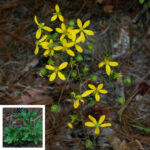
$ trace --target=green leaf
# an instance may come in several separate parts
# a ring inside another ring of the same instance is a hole
[[[139,0],[139,3],[142,4],[143,4],[145,0]]]
[[[13,140],[11,137],[7,137],[4,139],[4,143],[5,141],[6,143],[11,144]]]
[[[36,139],[35,138],[34,142],[36,146],[38,141]]]
[[[134,127],[138,129],[143,130],[147,132],[150,132],[150,128],[148,128],[141,126],[135,125],[131,125]]]
[[[150,1],[148,1],[148,6],[150,9]]]
[[[41,118],[38,118],[35,122],[35,127],[38,126],[41,121]]]

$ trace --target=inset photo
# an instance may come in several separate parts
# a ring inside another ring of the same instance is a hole
[[[43,108],[39,108],[25,107],[18,106],[20,107],[8,108],[3,108],[3,148],[27,148],[42,148],[43,144],[43,117]]]

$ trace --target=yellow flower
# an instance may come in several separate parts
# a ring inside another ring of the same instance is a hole
[[[106,94],[107,94],[107,90],[101,89],[103,88],[103,84],[99,84],[96,88],[93,84],[88,84],[88,87],[92,90],[89,90],[85,91],[82,95],[82,97],[86,97],[93,93],[95,96],[96,101],[100,101],[100,97],[99,93]]]
[[[90,24],[90,20],[87,20],[82,26],[82,23],[80,19],[77,19],[77,24],[79,28],[80,29],[74,29],[73,32],[75,34],[80,33],[80,36],[83,42],[85,42],[85,37],[84,33],[88,35],[94,35],[94,32],[90,30],[86,29]]]
[[[66,28],[65,24],[63,22],[61,25],[61,28],[56,28],[56,30],[57,32],[62,34],[60,38],[61,42],[63,40],[65,36],[66,36],[71,39],[72,39],[72,33],[71,35],[72,28],[68,27],[70,28]]]
[[[45,50],[46,51],[42,54],[45,56],[48,56],[50,54],[52,57],[54,55],[55,47],[55,46],[52,39],[50,39],[49,42],[45,41],[47,42],[42,42],[41,45]]]
[[[99,119],[99,121],[98,121],[93,117],[90,115],[88,116],[91,121],[92,122],[85,122],[85,126],[90,127],[97,127],[95,129],[95,133],[97,136],[100,132],[100,128],[106,127],[110,127],[111,125],[111,123],[103,123],[105,119],[105,115],[102,115]]]
[[[37,55],[39,51],[39,45],[40,45],[44,42],[47,37],[47,35],[44,35],[40,40],[36,40],[35,45],[36,45],[35,49],[34,54]]]
[[[82,95],[76,95],[75,98],[74,104],[73,105],[76,110],[79,106],[79,102],[85,103],[84,102],[84,101],[82,97]]]
[[[73,123],[68,123],[67,126],[72,129],[74,128],[72,124]]]
[[[79,53],[82,53],[83,51],[82,47],[77,44],[81,42],[81,37],[78,37],[76,40],[76,36],[77,35],[73,36],[72,41],[73,42],[76,49]]]
[[[105,64],[106,66],[106,72],[109,77],[110,75],[111,70],[110,66],[114,66],[112,67],[118,66],[118,62],[113,62],[111,61],[107,58],[105,58],[105,60],[98,64],[99,69],[100,68],[104,66]]]
[[[53,29],[47,26],[45,26],[45,23],[39,23],[36,16],[34,16],[34,20],[35,22],[38,26],[38,30],[36,32],[36,39],[39,39],[41,36],[42,30],[48,31],[49,32],[53,31]]]
[[[50,81],[56,80],[55,79],[57,74],[58,76],[61,80],[66,80],[66,78],[60,71],[65,68],[67,67],[68,63],[69,62],[63,62],[63,63],[58,66],[60,67],[56,67],[51,65],[46,65],[46,69],[51,70],[54,72],[50,75],[49,80]]]
[[[64,20],[63,16],[61,14],[60,9],[57,3],[55,6],[55,8],[56,12],[54,13],[53,14],[52,19],[51,17],[51,21],[55,21],[58,17],[59,19],[59,20],[63,22]]]
[[[67,41],[68,40],[64,39],[62,41],[62,46],[59,46],[55,47],[55,50],[62,50],[62,51],[67,53],[67,54],[71,56],[75,56],[75,53],[70,49],[68,49],[74,45],[74,43],[73,42],[67,43]]]

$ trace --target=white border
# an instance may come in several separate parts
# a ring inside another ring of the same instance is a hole
[[[45,105],[0,105],[0,142],[1,140],[0,145],[0,150],[13,150],[11,149],[18,150],[23,150],[21,149],[30,150],[35,150],[33,149],[40,150],[45,150]],[[40,148],[29,148],[31,147],[26,148],[18,147],[20,148],[12,147],[13,148],[9,147],[10,148],[3,147],[3,108],[42,108],[42,114],[43,112],[42,116],[43,130],[42,138],[43,136],[42,141],[42,147]]]

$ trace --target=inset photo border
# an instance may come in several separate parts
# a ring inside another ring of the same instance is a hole
[[[45,105],[0,105],[0,150],[10,150],[14,149],[21,150],[23,149],[28,150],[34,150],[32,149],[41,150],[45,150]]]

